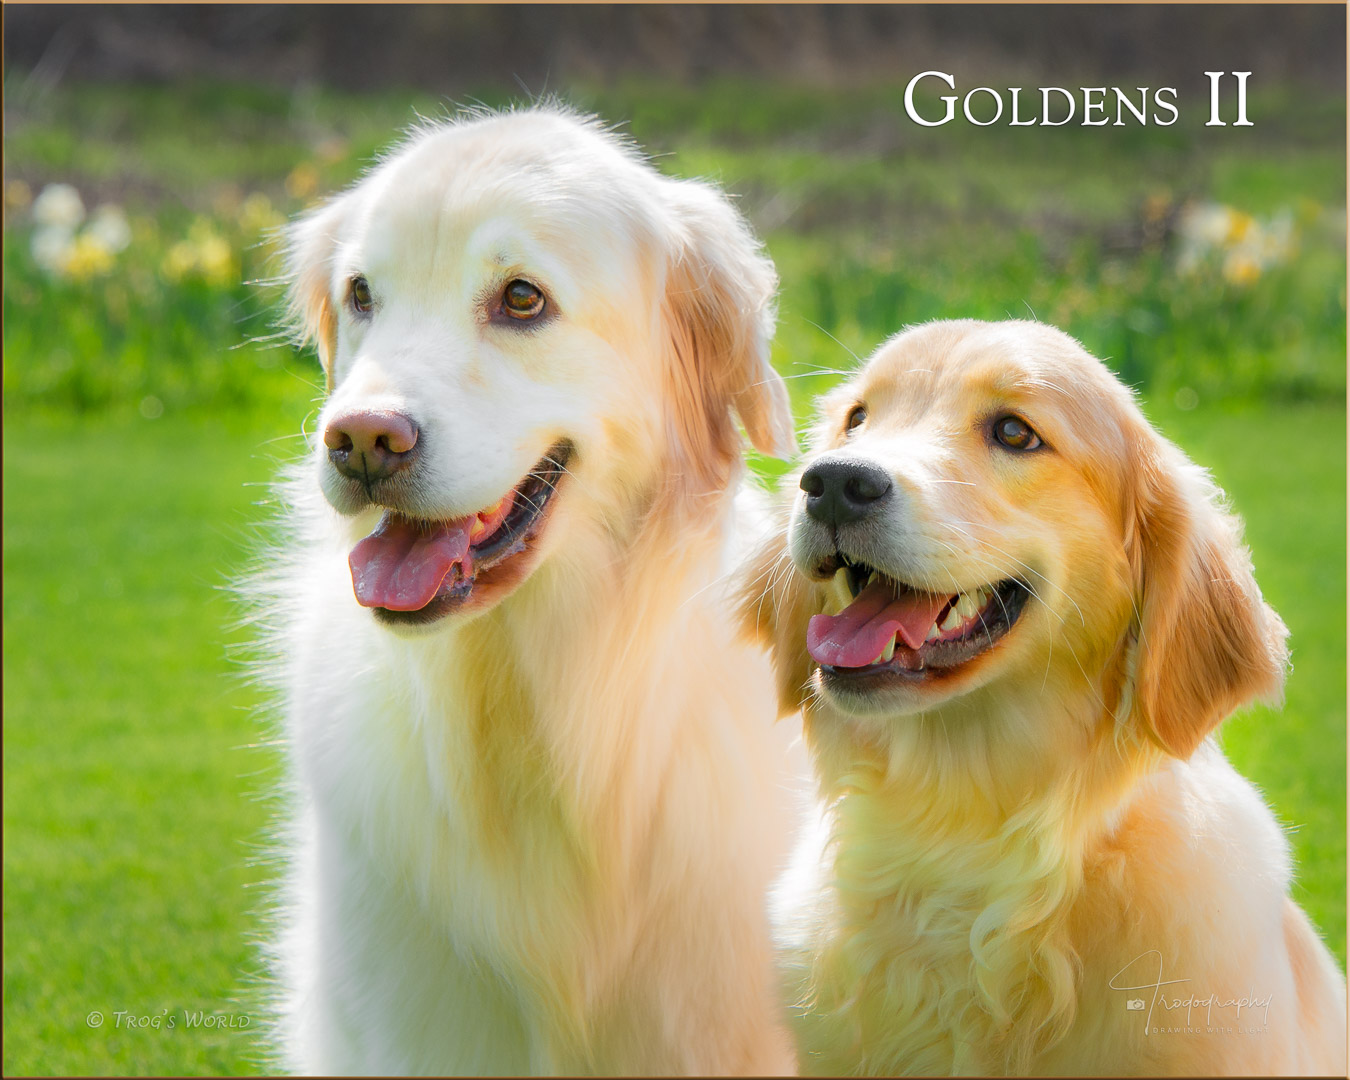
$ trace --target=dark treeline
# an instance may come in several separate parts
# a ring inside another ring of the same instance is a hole
[[[1233,5],[1217,10],[1211,5],[954,5],[950,6],[826,5],[301,5],[83,6],[6,4],[3,11],[6,65],[52,83],[63,79],[168,82],[194,75],[286,85],[314,83],[356,90],[411,85],[447,95],[494,87],[538,91],[586,79],[603,82],[635,73],[688,82],[729,74],[831,84],[904,78],[931,66],[953,72],[965,82],[1009,77],[1108,82],[1114,78],[1196,83],[1206,69],[1253,71],[1257,82],[1293,81],[1329,88],[1344,86],[1346,13],[1341,5]]]

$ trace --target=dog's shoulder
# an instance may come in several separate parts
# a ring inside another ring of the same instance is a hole
[[[1207,739],[1188,760],[1168,759],[1140,781],[1115,816],[1113,826],[1090,854],[1086,866],[1088,887],[1110,888],[1129,898],[1136,907],[1155,910],[1160,919],[1173,907],[1178,920],[1196,903],[1204,899],[1208,906],[1251,903],[1276,904],[1284,896],[1293,874],[1287,836],[1255,786],[1235,770],[1212,739]]]

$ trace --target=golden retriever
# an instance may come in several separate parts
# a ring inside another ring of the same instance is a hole
[[[1034,322],[924,324],[889,341],[855,377],[827,396],[788,520],[754,563],[743,613],[772,645],[785,708],[801,706],[820,787],[820,817],[776,897],[803,1071],[818,1073],[1264,1074],[1346,1072],[1345,980],[1289,892],[1289,845],[1258,793],[1228,765],[1209,734],[1237,706],[1279,694],[1286,665],[1285,626],[1261,598],[1239,528],[1209,477],[1148,425],[1126,388],[1067,335]]]
[[[287,487],[294,537],[271,585],[278,598],[287,732],[297,793],[291,877],[277,947],[281,1039],[289,1068],[322,1073],[770,1073],[792,1068],[792,1047],[777,1003],[765,895],[790,846],[784,827],[788,731],[775,727],[772,671],[765,652],[737,641],[726,571],[755,523],[736,493],[742,469],[737,417],[758,449],[784,456],[794,448],[785,387],[768,363],[776,274],[743,220],[713,186],[662,177],[625,141],[558,107],[425,124],[351,189],[309,213],[288,230],[287,274],[294,317],[317,346],[330,387],[309,458]]]

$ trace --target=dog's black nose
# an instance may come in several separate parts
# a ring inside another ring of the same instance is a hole
[[[416,452],[419,429],[411,417],[399,412],[378,410],[349,410],[335,416],[325,428],[324,439],[330,461],[345,476],[366,483],[387,478],[410,464]]]
[[[832,527],[860,520],[879,507],[892,488],[891,477],[880,467],[863,461],[825,459],[808,468],[801,478],[800,487],[806,494],[806,511],[812,518]]]

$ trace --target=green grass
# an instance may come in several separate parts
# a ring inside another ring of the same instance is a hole
[[[1221,727],[1221,743],[1240,770],[1257,783],[1286,827],[1295,854],[1296,882],[1293,894],[1309,913],[1345,965],[1346,803],[1346,530],[1346,415],[1343,407],[1328,405],[1276,409],[1250,408],[1228,413],[1158,411],[1154,419],[1197,460],[1209,467],[1247,524],[1246,535],[1264,595],[1289,626],[1292,668],[1283,709],[1253,708]]]
[[[184,1030],[183,1010],[252,1014],[246,977],[256,967],[251,943],[265,870],[251,864],[268,812],[261,800],[276,766],[271,754],[248,748],[262,738],[254,699],[224,654],[237,613],[220,587],[242,564],[243,543],[259,492],[244,483],[266,479],[270,468],[258,448],[267,432],[255,426],[166,421],[33,423],[10,415],[4,426],[4,884],[4,1070],[6,1074],[232,1072],[245,1067],[251,1041],[246,1034]],[[142,1016],[176,1013],[176,1030],[116,1028],[116,1010]],[[98,1009],[107,1020],[98,1030],[86,1026],[86,1015]]]
[[[257,1015],[252,993],[267,867],[258,864],[277,761],[254,711],[260,701],[227,654],[239,613],[221,587],[245,563],[266,480],[311,406],[320,381],[315,363],[263,338],[273,330],[276,290],[243,283],[270,273],[264,229],[352,179],[415,113],[441,114],[446,104],[417,93],[342,94],[197,83],[169,88],[65,85],[41,98],[6,95],[6,182],[77,184],[87,204],[120,203],[130,217],[134,241],[106,272],[58,281],[31,258],[32,224],[11,183],[4,239],[4,1072],[20,1073],[248,1072],[258,1061],[250,1032],[186,1030],[183,1010]],[[626,124],[667,172],[721,179],[765,238],[783,281],[775,356],[804,420],[814,397],[900,326],[932,317],[1034,315],[1070,330],[1147,396],[1158,424],[1215,473],[1245,517],[1263,590],[1291,627],[1294,664],[1284,710],[1252,709],[1223,727],[1223,745],[1289,826],[1299,873],[1295,893],[1345,962],[1345,101],[1283,88],[1252,94],[1256,129],[1024,130],[917,129],[901,120],[897,86],[823,90],[725,81],[690,89],[639,82],[568,89],[572,101]],[[1189,276],[1178,271],[1178,239],[1163,226],[1187,200],[1215,200],[1249,215],[1293,214],[1298,251],[1246,282],[1225,279],[1216,255]],[[230,254],[221,272],[170,272],[174,246],[207,233],[225,239]],[[175,1029],[118,1027],[116,1012],[162,1017],[168,1009]]]
[[[4,879],[6,1073],[187,1073],[252,1071],[258,1058],[250,1033],[185,1031],[183,1009],[257,1015],[250,994],[257,963],[249,942],[263,932],[259,886],[269,871],[252,863],[265,837],[268,809],[260,797],[276,774],[275,750],[250,747],[263,737],[253,692],[225,652],[237,614],[220,587],[246,560],[256,501],[280,451],[263,444],[294,430],[308,403],[298,393],[272,423],[206,423],[191,417],[35,421],[9,413],[5,425]],[[1284,710],[1254,709],[1223,728],[1225,748],[1240,769],[1256,781],[1291,832],[1300,877],[1296,893],[1341,959],[1345,958],[1344,409],[1332,406],[1159,413],[1162,427],[1216,472],[1244,516],[1265,594],[1291,627],[1294,663]],[[176,1029],[115,1030],[115,1011],[180,1017]],[[84,1018],[95,1009],[108,1019],[96,1030]]]

